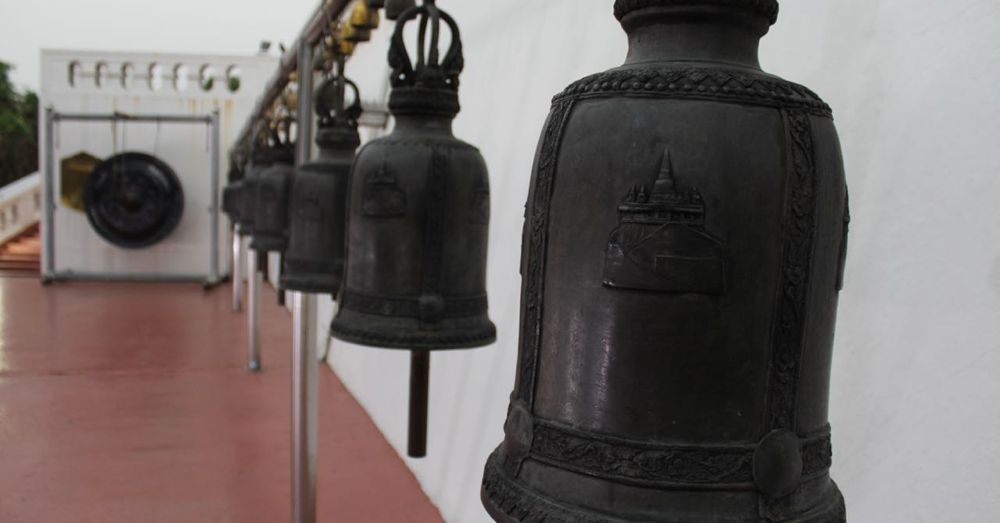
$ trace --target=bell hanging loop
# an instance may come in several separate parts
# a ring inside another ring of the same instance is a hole
[[[336,75],[326,78],[316,89],[314,97],[315,110],[318,117],[320,127],[332,126],[337,122],[342,122],[347,125],[357,127],[357,121],[363,112],[359,88],[353,81],[343,76],[342,66],[338,66],[339,71]],[[348,89],[353,92],[352,103],[348,106],[346,105]]]
[[[464,68],[463,50],[459,27],[453,18],[447,13],[441,10],[432,1],[410,9],[399,17],[390,44],[389,63],[393,70],[392,86],[413,85],[420,83],[442,83],[454,88],[458,87],[458,78]],[[414,64],[405,44],[404,35],[405,25],[420,17],[417,41],[416,64]],[[443,60],[440,59],[440,24],[443,20],[451,32],[451,42]],[[431,31],[429,48],[426,44],[428,27]]]

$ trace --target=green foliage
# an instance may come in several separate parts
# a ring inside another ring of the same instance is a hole
[[[19,93],[9,80],[9,74],[13,66],[0,60],[0,186],[4,186],[38,169],[38,99],[36,94],[31,92]]]

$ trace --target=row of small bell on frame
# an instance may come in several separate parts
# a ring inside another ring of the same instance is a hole
[[[486,163],[476,148],[453,137],[450,124],[459,111],[458,82],[464,63],[458,25],[430,1],[400,12],[389,55],[393,74],[389,108],[397,123],[390,134],[367,144],[354,158],[359,142],[357,128],[361,102],[354,84],[355,104],[343,111],[343,88],[331,81],[318,88],[316,104],[320,117],[317,139],[321,160],[295,169],[284,142],[271,138],[271,157],[253,157],[241,189],[246,205],[236,220],[241,232],[252,236],[251,248],[261,252],[284,252],[281,288],[294,291],[328,293],[340,302],[330,330],[334,337],[360,345],[411,351],[409,456],[425,456],[430,351],[480,347],[493,343],[497,330],[488,316],[485,284],[490,203]],[[405,24],[420,19],[420,50],[414,66],[403,42]],[[451,45],[442,59],[437,47],[442,22],[452,33]],[[422,45],[430,37],[429,49]]]

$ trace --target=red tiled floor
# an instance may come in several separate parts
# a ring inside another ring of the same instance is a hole
[[[264,292],[262,336],[265,371],[257,376],[245,372],[244,316],[230,313],[228,287],[205,293],[196,285],[116,284],[62,284],[45,287],[30,279],[0,277],[0,523],[130,523],[275,522],[290,521],[289,366],[290,317],[276,306],[273,292]],[[319,522],[440,522],[441,517],[419,488],[416,480],[331,371],[320,368],[320,405]]]

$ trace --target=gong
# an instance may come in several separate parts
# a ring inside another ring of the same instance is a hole
[[[130,152],[115,155],[96,166],[87,183],[84,195],[85,210],[90,224],[99,235],[116,246],[133,249],[148,247],[161,241],[175,229],[183,212],[184,202],[183,190],[176,174],[166,163],[148,154]]]

